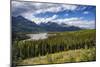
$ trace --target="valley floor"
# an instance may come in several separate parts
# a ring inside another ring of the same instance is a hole
[[[63,32],[52,32],[49,34],[57,34],[54,36],[49,36],[49,37],[45,39],[33,40],[26,40],[24,41],[22,40],[27,38],[27,37],[20,35],[19,39],[17,36],[14,40],[12,46],[12,60],[13,58],[12,63],[13,67],[17,65],[17,66],[24,65],[29,65],[46,64],[56,64],[63,63],[84,62],[95,61],[96,59],[96,30],[81,30],[79,31],[73,31],[67,32],[69,31]]]

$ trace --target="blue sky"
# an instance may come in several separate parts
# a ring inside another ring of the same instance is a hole
[[[75,17],[80,18],[78,17],[83,17],[84,20],[95,20],[95,6],[84,6],[87,8],[83,9],[81,9],[85,7],[83,6],[78,6],[77,8],[78,10],[71,11],[69,10],[64,10],[63,12],[63,10],[56,13],[50,12],[40,13],[35,15],[35,16],[40,18],[45,17],[52,17],[54,14],[57,15],[59,16],[55,19],[68,18]]]
[[[81,5],[76,5],[62,4],[48,3],[44,3],[28,2],[22,2],[12,1],[12,14],[13,16],[17,16],[21,15],[26,18],[32,21],[33,21],[38,24],[42,22],[47,23],[49,21],[55,22],[59,24],[61,23],[65,23],[65,24],[77,26],[87,28],[95,28],[95,22],[96,8],[95,6]]]

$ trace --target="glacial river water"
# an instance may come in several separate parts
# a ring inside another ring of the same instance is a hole
[[[26,35],[30,37],[31,38],[27,40],[35,40],[44,39],[48,38],[48,33],[40,33],[36,34],[28,34]]]

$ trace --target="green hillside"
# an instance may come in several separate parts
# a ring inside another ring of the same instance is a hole
[[[87,61],[92,61],[96,60],[95,58],[95,54],[96,38],[95,40],[96,36],[96,30],[81,30],[79,31],[63,32],[51,32],[51,34],[57,34],[54,36],[50,36],[49,38],[41,40],[36,40],[32,41],[34,40],[24,41],[17,41],[17,40],[13,42],[13,48],[12,46],[13,54],[13,64],[18,64],[16,65],[22,64],[20,65],[29,64],[42,64],[38,59],[44,57],[43,59],[44,63],[43,64],[50,63],[57,63],[72,62]],[[31,63],[31,59],[28,58],[32,58],[32,60],[34,59],[34,63],[33,61]],[[49,58],[49,59],[45,57],[52,57],[51,59]],[[78,55],[80,56],[78,59]],[[58,58],[57,60],[54,58]],[[61,57],[59,60],[60,55]],[[49,60],[47,62],[47,59]],[[64,53],[63,55],[61,54]]]

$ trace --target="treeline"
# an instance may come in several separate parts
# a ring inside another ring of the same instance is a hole
[[[12,41],[18,41],[28,39],[31,37],[26,36],[25,32],[23,35],[23,33],[19,33],[15,32],[15,34],[13,31],[12,36]]]
[[[95,41],[96,35],[95,37],[96,33],[95,35],[95,30],[81,30],[83,31],[68,32],[64,32],[56,33],[56,36],[50,36],[49,38],[41,40],[36,40],[32,41],[34,40],[30,41],[32,40],[26,41],[13,41],[13,45],[12,49],[13,53],[12,52],[13,56],[14,61],[15,61],[27,58],[41,56],[52,53],[63,51],[71,50],[82,49],[80,48],[86,49],[91,48],[95,46]]]

